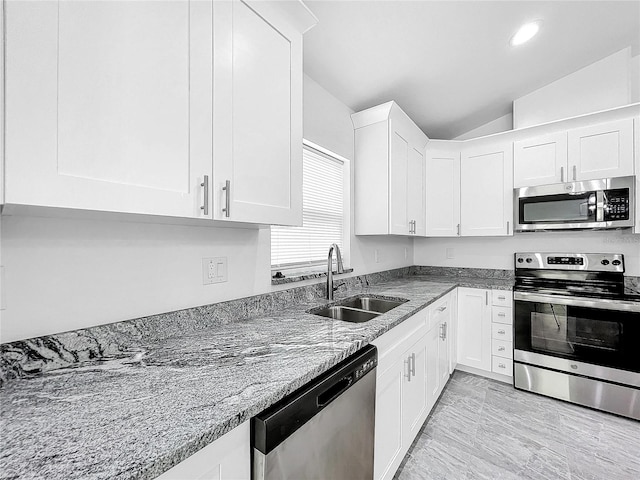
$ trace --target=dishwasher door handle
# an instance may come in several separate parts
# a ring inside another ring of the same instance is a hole
[[[337,397],[343,392],[350,387],[353,382],[353,378],[350,374],[350,376],[344,377],[329,388],[323,392],[317,395],[316,402],[318,408],[321,408],[327,405]]]

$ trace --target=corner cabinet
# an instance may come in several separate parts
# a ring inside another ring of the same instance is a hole
[[[461,156],[460,179],[460,203],[461,207],[460,220],[460,232],[462,236],[500,236],[513,235],[513,166],[512,143],[501,143],[480,145],[472,144],[464,147]]]
[[[398,106],[395,102],[389,102],[351,115],[355,131],[354,195],[355,199],[355,235],[425,235],[425,197],[424,190],[425,172],[424,151],[428,138]]]
[[[460,235],[460,147],[458,142],[433,140],[428,143],[426,149],[426,235],[430,237],[452,237]]]
[[[302,109],[302,32],[316,22],[302,4],[284,1],[282,7],[303,9],[307,15],[292,16],[274,6],[279,2],[169,0],[165,2],[6,2],[5,127],[5,204],[127,213],[201,219],[220,219],[221,204],[219,184],[231,179],[230,220],[259,223],[297,223],[301,221]]]

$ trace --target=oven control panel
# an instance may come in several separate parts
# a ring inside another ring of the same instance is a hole
[[[566,270],[598,271],[624,273],[624,259],[622,254],[587,254],[565,253],[515,253],[515,269]]]

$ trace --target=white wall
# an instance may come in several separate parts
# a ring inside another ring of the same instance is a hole
[[[509,113],[483,125],[467,132],[453,139],[454,140],[466,140],[502,132],[508,131],[513,129],[513,115]]]
[[[502,269],[513,269],[513,253],[518,252],[571,252],[594,253],[621,253],[625,255],[626,274],[640,277],[640,236],[616,230],[611,231],[577,232],[546,232],[517,234],[513,237],[457,238],[444,238],[416,239],[414,247],[414,260],[416,265],[424,265]],[[453,260],[447,258],[447,253],[454,256]]]
[[[114,221],[10,216],[1,218],[0,239],[0,257],[5,268],[5,281],[1,287],[7,305],[0,319],[0,341],[5,342],[217,302],[271,291],[270,276],[270,229],[246,229],[179,226]],[[351,111],[311,79],[304,77],[304,134],[307,139],[349,159],[353,159],[353,128],[350,118]],[[412,240],[405,238],[351,238],[351,263],[355,275],[411,265],[413,261]],[[228,256],[228,283],[202,286],[202,257]],[[375,249],[379,252],[379,263],[374,262]]]
[[[631,67],[631,48],[628,47],[526,95],[513,101],[513,122],[514,128],[521,128],[588,113],[612,108],[628,104],[632,102],[631,84],[633,80],[639,81],[631,78],[633,71]]]

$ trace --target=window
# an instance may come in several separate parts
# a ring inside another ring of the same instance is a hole
[[[308,270],[315,266],[326,265],[328,249],[332,243],[338,244],[346,264],[348,253],[348,238],[345,220],[345,205],[349,204],[347,198],[348,184],[348,164],[336,155],[310,143],[305,141],[303,152],[303,227],[289,227],[271,226],[271,266],[273,271],[292,270]]]

